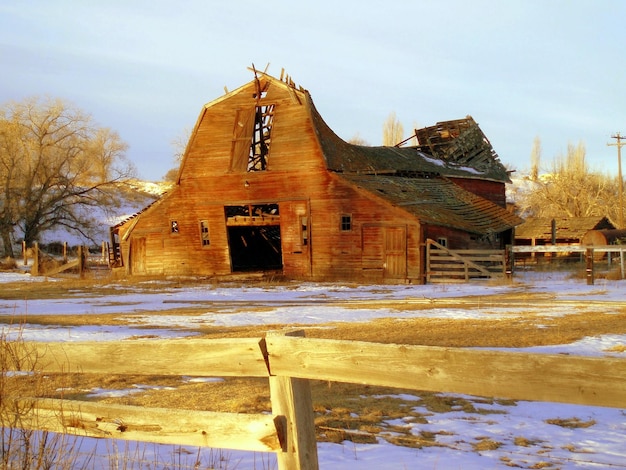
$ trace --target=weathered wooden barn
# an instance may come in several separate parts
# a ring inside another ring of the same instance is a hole
[[[111,244],[117,267],[132,275],[226,275],[239,272],[276,271],[289,278],[309,280],[354,280],[380,282],[424,282],[424,242],[428,237],[449,248],[502,248],[513,241],[513,228],[522,221],[506,209],[505,186],[510,176],[480,129],[471,117],[442,123],[416,131],[417,146],[373,147],[348,144],[333,132],[318,113],[308,91],[295,85],[289,77],[276,78],[255,71],[253,80],[204,106],[188,143],[174,188],[140,213],[113,227]]]

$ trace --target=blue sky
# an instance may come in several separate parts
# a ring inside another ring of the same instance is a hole
[[[337,134],[347,140],[357,134],[373,146],[381,144],[383,122],[394,111],[408,134],[412,128],[473,115],[506,165],[520,173],[528,172],[533,139],[541,138],[543,165],[566,151],[568,143],[585,142],[589,165],[595,170],[617,175],[617,149],[607,146],[615,132],[626,132],[626,2],[615,0],[386,0],[249,1],[77,0],[0,0],[0,103],[36,95],[60,97],[90,113],[98,124],[115,129],[130,146],[128,154],[144,179],[159,180],[174,164],[172,143],[194,125],[202,106],[252,79],[251,64],[278,77],[283,67],[296,83],[309,90],[320,113]]]

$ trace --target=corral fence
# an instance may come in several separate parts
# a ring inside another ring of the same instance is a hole
[[[224,339],[140,340],[130,342],[22,343],[38,356],[44,372],[125,374],[142,375],[268,377],[272,414],[233,414],[175,409],[150,408],[68,400],[2,396],[3,401],[14,400],[17,405],[27,400],[32,410],[21,426],[26,429],[43,430],[87,436],[169,444],[270,452],[276,453],[279,470],[313,470],[319,468],[310,380],[316,380],[503,398],[626,408],[626,360],[619,359],[519,353],[471,349],[417,346],[306,338],[302,332],[270,332],[263,338]]]
[[[476,249],[452,250],[431,239],[426,239],[426,283],[449,282],[453,280],[466,281],[478,278],[502,278],[506,277],[508,263],[507,250],[482,250]]]
[[[430,238],[426,242],[426,283],[461,281],[469,281],[475,279],[496,279],[511,278],[518,264],[531,260],[535,261],[540,258],[556,259],[574,255],[576,259],[585,265],[587,284],[594,284],[595,274],[601,263],[609,269],[614,265],[619,265],[620,280],[626,278],[625,254],[626,250],[626,245],[608,245],[600,246],[566,245],[509,246],[502,250],[481,250],[475,249],[453,250],[438,243]]]
[[[600,245],[596,246],[574,245],[538,245],[534,246],[514,246],[509,248],[512,254],[508,258],[517,264],[519,259],[524,262],[529,259],[535,260],[539,257],[547,257],[551,260],[561,257],[570,257],[573,255],[577,257],[579,261],[585,265],[587,284],[594,284],[596,272],[601,262],[608,270],[614,265],[619,266],[619,271],[620,279],[626,279],[626,261],[625,257],[626,245]]]
[[[66,242],[62,243],[57,243],[48,246],[46,252],[43,251],[38,243],[34,243],[31,249],[27,248],[25,243],[22,244],[22,250],[23,262],[25,266],[29,264],[29,257],[32,262],[31,271],[31,275],[36,276],[50,276],[57,275],[61,273],[70,273],[77,274],[80,279],[84,277],[87,271],[99,270],[104,269],[108,270],[108,247],[104,241],[101,248],[102,249],[94,254],[87,246],[80,245],[70,248]]]

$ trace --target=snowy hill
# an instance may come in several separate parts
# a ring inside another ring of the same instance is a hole
[[[120,201],[118,205],[113,207],[89,208],[90,216],[99,222],[91,233],[92,240],[87,239],[75,231],[70,231],[62,227],[45,232],[40,240],[42,244],[67,242],[71,246],[82,244],[91,244],[109,240],[109,228],[113,226],[143,209],[171,188],[172,183],[162,182],[150,182],[137,180],[120,189]]]

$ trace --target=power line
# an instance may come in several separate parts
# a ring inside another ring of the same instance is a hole
[[[617,143],[607,143],[608,146],[617,146],[618,162],[618,168],[619,190],[619,228],[624,229],[623,197],[623,182],[621,166],[621,147],[626,145],[626,142],[622,142],[626,137],[621,136],[620,132],[618,132],[610,137],[616,139]]]

